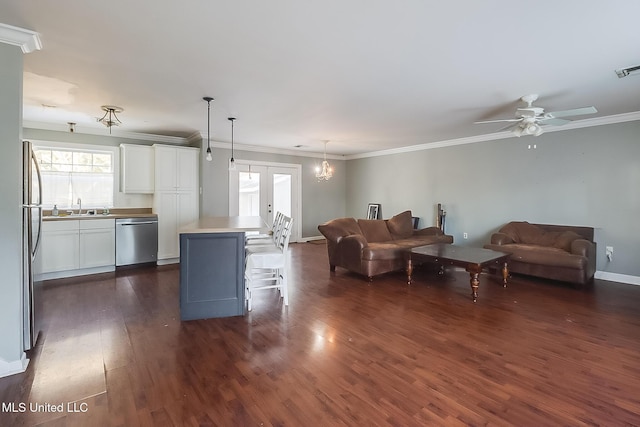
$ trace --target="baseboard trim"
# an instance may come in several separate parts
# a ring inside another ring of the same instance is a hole
[[[17,360],[8,362],[1,358],[0,359],[0,378],[24,372],[27,368],[30,360],[26,358],[26,353],[23,352],[20,360]]]
[[[300,242],[307,242],[320,240],[324,240],[325,238],[326,237],[319,235],[321,236],[317,236],[303,237],[298,241]]]
[[[158,259],[157,261],[157,265],[162,265],[175,264],[180,262],[180,259],[178,258],[166,258],[164,259]]]
[[[42,280],[49,280],[72,277],[94,274],[106,273],[115,271],[115,265],[109,265],[109,266],[89,268],[78,269],[44,273],[40,276]]]
[[[597,279],[617,282],[634,285],[640,285],[640,277],[636,276],[600,271],[596,271],[594,277]]]

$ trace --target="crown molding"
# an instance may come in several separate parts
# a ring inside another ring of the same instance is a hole
[[[344,156],[346,160],[351,160],[375,157],[426,150],[474,143],[483,142],[516,137],[512,132],[507,131],[489,134],[434,142],[415,145],[371,152]],[[575,129],[606,125],[640,120],[640,111],[634,112],[602,117],[587,119],[576,121],[560,126],[553,126],[545,127],[545,133],[549,133],[565,131]],[[529,136],[522,136],[524,138]]]
[[[307,152],[273,147],[245,144],[234,142],[234,150],[239,151],[257,152],[264,153],[285,155],[314,158],[324,158],[324,153],[320,152]],[[231,149],[231,143],[211,140],[211,147],[216,148]],[[187,139],[191,141],[198,137],[203,141],[203,145],[206,145],[206,138],[203,132],[196,132]],[[326,154],[327,159],[338,160],[346,160],[346,155],[338,155]]]
[[[20,28],[4,24],[0,24],[0,43],[8,44],[20,47],[23,53],[30,53],[36,50],[42,50],[42,44],[38,33],[33,31]]]
[[[163,143],[181,145],[188,145],[190,139],[186,138],[152,134],[121,131],[115,127],[111,127],[113,133],[109,134],[107,128],[96,128],[83,126],[76,124],[74,134],[81,134],[94,135],[106,137],[115,137],[156,142]],[[23,121],[23,128],[62,132],[69,132],[68,124],[47,123],[41,122]]]

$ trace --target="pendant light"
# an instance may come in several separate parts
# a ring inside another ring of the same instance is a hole
[[[236,166],[234,156],[234,123],[236,119],[235,117],[229,117],[228,119],[231,123],[231,156],[229,164],[229,170],[236,170]]]
[[[203,97],[203,101],[204,100],[207,102],[208,106],[208,110],[207,131],[207,141],[206,160],[208,161],[212,161],[212,153],[210,145],[210,102],[215,99],[211,97]]]

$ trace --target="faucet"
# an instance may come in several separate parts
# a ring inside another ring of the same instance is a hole
[[[79,206],[78,213],[78,215],[81,215],[82,213],[82,203],[81,198],[78,198],[77,202]]]

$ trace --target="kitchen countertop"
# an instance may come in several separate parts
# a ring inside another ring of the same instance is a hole
[[[179,231],[181,234],[186,233],[214,233],[233,232],[256,231],[266,232],[269,228],[260,216],[235,216],[233,217],[205,217],[183,227]]]
[[[66,210],[60,210],[65,213],[57,216],[51,215],[51,210],[44,210],[43,221],[54,221],[77,220],[111,219],[129,218],[152,217],[157,218],[157,214],[151,212],[151,208],[113,208],[108,215],[106,215],[99,213],[92,215],[88,215],[84,212],[81,216],[76,214],[70,215],[66,214]],[[102,211],[102,209],[98,209],[97,211]]]

